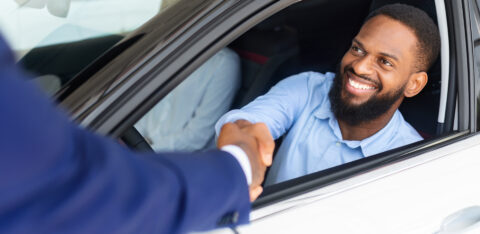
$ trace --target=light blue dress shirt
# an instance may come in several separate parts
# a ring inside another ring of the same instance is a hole
[[[225,122],[233,122],[240,119],[244,119],[254,123],[262,122],[267,125],[274,139],[278,138],[288,132],[279,149],[266,180],[266,185],[274,184],[356,160],[421,140],[423,139],[412,126],[405,121],[401,113],[397,110],[387,125],[375,134],[360,141],[343,140],[339,125],[330,108],[328,93],[333,82],[335,74],[331,73],[324,74],[312,72],[305,72],[285,79],[278,83],[266,94],[259,97],[241,109],[228,112],[215,125],[217,134]]]

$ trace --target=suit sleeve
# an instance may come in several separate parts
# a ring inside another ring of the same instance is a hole
[[[64,114],[57,110],[37,88],[25,80],[25,76],[14,66],[13,59],[4,42],[0,40],[0,192],[0,233],[181,233],[194,230],[214,229],[218,224],[247,223],[250,209],[247,183],[240,166],[232,156],[225,152],[215,151],[193,154],[166,153],[159,155],[141,155],[130,151],[114,141],[94,134],[72,124]]]

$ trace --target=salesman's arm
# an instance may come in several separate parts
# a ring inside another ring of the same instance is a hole
[[[15,67],[12,56],[4,42],[0,39],[0,207],[0,233],[174,233],[213,228],[220,224],[247,223],[250,208],[248,186],[240,164],[229,153],[218,151],[190,154],[138,155],[119,145],[115,142],[82,129],[69,122],[66,116],[58,111],[37,88],[24,81],[24,75]],[[246,150],[252,163],[252,155]],[[263,179],[263,175],[256,179]]]

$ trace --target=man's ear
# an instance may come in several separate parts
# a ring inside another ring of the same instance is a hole
[[[428,79],[428,76],[426,72],[416,72],[418,73],[413,73],[410,77],[405,90],[404,93],[405,97],[412,97],[416,95],[424,88],[427,83]]]

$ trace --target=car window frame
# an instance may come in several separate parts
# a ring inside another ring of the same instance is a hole
[[[74,119],[82,125],[95,129],[100,121],[91,121],[93,115],[98,117],[99,107],[104,111],[103,107],[112,106],[111,97],[116,96],[122,92],[117,91],[126,85],[118,85],[129,80],[140,72],[144,72],[149,69],[144,68],[145,64],[157,54],[163,52],[189,29],[196,20],[204,16],[213,7],[221,1],[219,0],[211,0],[207,1],[195,0],[190,1],[184,0],[183,4],[175,4],[154,17],[146,23],[136,30],[128,35],[76,76],[59,92],[57,96],[60,106],[69,112]]]
[[[470,23],[471,21],[470,27],[472,31],[471,40],[472,38],[473,46],[472,51],[473,55],[474,65],[474,80],[475,100],[474,98],[475,105],[475,109],[474,113],[476,113],[476,131],[480,130],[480,43],[480,0],[470,0],[468,9],[470,9]]]
[[[451,111],[448,113],[456,113],[456,116],[451,116],[450,118],[458,117],[458,130],[469,130],[472,132],[476,131],[474,92],[473,57],[472,44],[470,26],[470,20],[468,8],[468,0],[462,0],[458,1],[444,1],[447,8],[447,19],[449,23],[449,37],[453,39],[450,42],[451,68],[450,66],[451,76],[451,80],[455,78],[453,87],[456,87],[457,96],[450,96],[450,110],[458,109],[458,111]],[[449,130],[453,130],[453,123],[451,127]],[[451,101],[456,99],[456,101]]]

